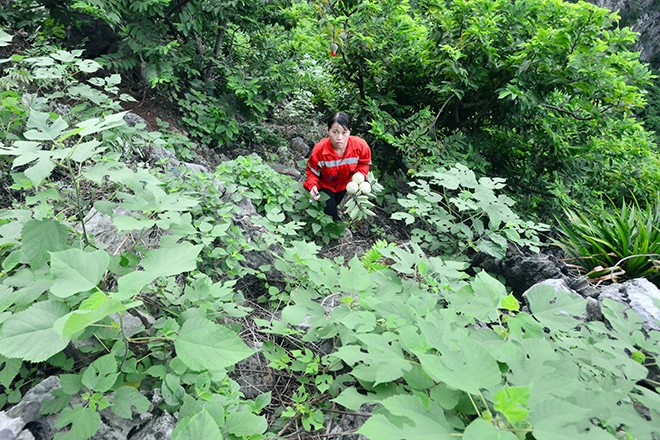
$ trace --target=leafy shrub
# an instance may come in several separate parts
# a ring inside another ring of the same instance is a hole
[[[262,225],[269,230],[282,236],[295,236],[312,240],[319,240],[325,243],[340,236],[346,227],[342,224],[334,221],[322,211],[327,195],[322,194],[320,200],[316,202],[310,202],[309,193],[303,189],[301,185],[287,176],[278,173],[269,166],[257,155],[249,156],[240,156],[235,160],[223,162],[216,170],[215,175],[218,179],[228,185],[229,190],[237,193],[236,197],[247,196],[255,205],[258,212],[264,215],[267,221]]]
[[[512,199],[495,191],[505,188],[504,179],[482,177],[478,179],[473,171],[460,164],[456,164],[451,168],[417,173],[417,180],[410,183],[412,191],[404,197],[399,197],[398,202],[405,210],[393,214],[392,218],[402,220],[408,225],[414,225],[412,233],[415,240],[430,251],[457,255],[468,250],[480,251],[499,258],[504,258],[509,242],[537,250],[540,243],[537,233],[548,229],[545,225],[522,220],[511,208],[514,203]]]
[[[402,247],[380,242],[369,253],[368,262],[354,258],[342,266],[318,257],[318,247],[300,242],[287,247],[276,265],[286,281],[291,296],[279,319],[257,321],[264,332],[280,335],[277,345],[268,346],[268,360],[279,369],[290,369],[304,386],[282,417],[286,419],[295,411],[308,420],[303,428],[312,431],[318,411],[333,413],[330,402],[357,413],[364,404],[375,405],[373,413],[357,432],[371,439],[453,438],[461,434],[465,439],[580,438],[618,439],[655,438],[660,412],[656,394],[641,384],[655,385],[647,367],[655,361],[641,351],[657,353],[657,332],[652,331],[647,339],[640,331],[641,319],[634,314],[622,314],[623,305],[605,299],[602,312],[612,324],[612,329],[599,322],[585,322],[578,317],[586,311],[587,301],[582,297],[563,294],[548,286],[538,286],[527,294],[531,312],[522,310],[518,302],[499,281],[483,271],[472,278],[466,274],[467,264],[427,255],[419,246]]]
[[[217,322],[218,318],[245,316],[229,270],[211,277],[200,270],[225,264],[230,270],[233,260],[205,246],[216,240],[231,244],[225,233],[229,212],[214,212],[219,218],[203,218],[198,199],[189,195],[194,186],[174,185],[156,171],[124,164],[118,151],[109,151],[124,130],[123,112],[111,113],[119,104],[113,93],[118,77],[97,77],[98,63],[79,59],[79,52],[57,51],[37,57],[13,57],[0,74],[0,83],[24,98],[0,109],[0,119],[11,132],[0,143],[0,156],[11,165],[11,175],[24,198],[12,200],[11,209],[0,209],[1,262],[0,289],[4,298],[0,328],[1,404],[16,403],[29,384],[47,375],[57,375],[63,387],[39,408],[42,414],[55,414],[56,438],[88,439],[96,433],[101,421],[100,411],[107,407],[117,416],[128,419],[148,411],[151,405],[145,394],[159,388],[164,400],[161,409],[180,412],[172,439],[185,439],[202,425],[212,438],[232,438],[262,434],[267,429],[265,419],[256,415],[264,406],[250,406],[237,392],[238,384],[227,377],[227,369],[253,353],[232,329]],[[116,248],[108,249],[85,229],[92,206],[110,218],[123,242]],[[149,327],[141,324],[127,333],[124,320],[130,312],[154,318]],[[77,103],[69,112],[55,113],[66,99]],[[84,356],[65,355],[65,350],[83,346]],[[202,259],[203,265],[197,266],[200,254],[216,262]],[[129,213],[120,216],[115,209],[120,208]],[[216,420],[208,414],[224,414]],[[77,80],[85,75],[85,84]]]
[[[209,147],[220,147],[230,145],[235,139],[241,130],[235,117],[235,110],[226,103],[198,90],[192,90],[186,93],[183,98],[178,101],[182,115],[182,121],[192,137],[196,139],[203,145]]]
[[[613,206],[609,209],[598,210],[588,214],[566,209],[566,220],[559,222],[559,230],[562,235],[558,243],[590,277],[602,279],[625,279],[646,277],[658,284],[660,280],[660,205],[656,196],[655,201],[649,201],[643,208],[636,200],[632,203],[623,203],[620,208]]]

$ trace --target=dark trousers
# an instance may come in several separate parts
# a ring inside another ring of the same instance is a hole
[[[341,202],[346,194],[346,190],[335,193],[326,188],[321,188],[320,191],[328,195],[329,199],[326,201],[326,205],[324,209],[324,213],[328,215],[332,216],[334,221],[340,221],[338,214],[337,207]]]

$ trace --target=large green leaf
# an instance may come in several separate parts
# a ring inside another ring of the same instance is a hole
[[[51,123],[50,120],[50,113],[44,113],[32,110],[31,112],[26,125],[31,130],[27,130],[24,134],[25,139],[33,141],[52,141],[58,138],[63,131],[68,127],[68,123],[63,118],[59,116]]]
[[[137,413],[144,414],[149,409],[151,404],[148,398],[141,394],[136,388],[129,386],[121,386],[115,393],[112,403],[112,412],[119,417],[126,419],[132,419],[132,408],[134,408]]]
[[[119,375],[117,362],[112,354],[107,354],[96,359],[85,369],[82,375],[82,384],[92,391],[103,392],[110,390],[116,381]]]
[[[463,440],[518,440],[517,436],[511,432],[501,430],[492,424],[481,418],[478,418],[473,421],[465,430],[462,437]]]
[[[68,229],[61,223],[48,219],[42,220],[32,220],[27,222],[23,227],[21,234],[23,254],[34,271],[38,269],[50,259],[49,252],[55,252],[65,250],[68,246],[67,241],[69,233]]]
[[[103,319],[111,314],[121,312],[126,310],[126,306],[122,303],[114,298],[109,298],[102,292],[95,292],[82,302],[78,310],[73,311],[58,320],[54,325],[54,329],[64,336],[70,337],[74,334]]]
[[[8,46],[11,45],[11,42],[13,38],[14,37],[8,34],[4,31],[5,30],[0,29],[0,47]]]
[[[109,265],[109,257],[107,252],[100,250],[88,252],[78,249],[71,249],[63,251],[51,253],[51,273],[54,278],[54,282],[50,289],[53,294],[58,297],[65,298],[77,293],[86,291],[92,289],[98,284]]]
[[[19,359],[10,359],[0,355],[0,383],[5,389],[9,389],[11,384],[13,380],[18,374],[23,362]]]
[[[479,394],[481,389],[498,385],[502,379],[499,367],[494,358],[482,347],[477,343],[469,339],[457,341],[453,348],[439,355],[427,354],[417,354],[423,368],[431,378],[445,383],[451,387],[473,394]]]
[[[143,288],[158,277],[176,275],[183,272],[188,272],[196,269],[196,259],[203,246],[201,245],[193,245],[187,242],[183,242],[171,246],[163,247],[148,252],[144,259],[140,263],[144,270],[130,273],[119,278],[118,283],[119,287],[118,300],[128,299],[138,293]]]
[[[67,346],[69,339],[61,336],[53,329],[54,323],[69,311],[68,307],[62,302],[52,300],[37,303],[25,310],[14,314],[5,321],[0,328],[0,354],[10,358],[18,358],[34,362],[44,361],[62,350]]]
[[[263,416],[258,416],[249,412],[231,412],[227,414],[225,425],[227,432],[239,437],[256,436],[264,433],[268,427],[266,420]]]
[[[377,440],[446,440],[453,439],[451,432],[443,411],[433,400],[426,406],[419,397],[411,395],[397,395],[387,398],[381,402],[385,411],[374,415],[364,423],[358,432],[370,439]]]
[[[485,272],[480,272],[475,278],[470,285],[447,297],[455,308],[468,317],[483,322],[496,322],[499,313],[497,309],[502,299],[506,297],[507,293],[504,285],[496,279]]]
[[[211,415],[206,409],[203,409],[199,412],[188,419],[180,420],[172,433],[172,440],[190,440],[194,439],[199,440],[207,439],[220,440],[224,438],[217,423]]]
[[[536,285],[525,294],[529,303],[531,313],[545,326],[553,330],[569,330],[576,327],[581,322],[577,319],[585,312],[587,301],[575,293],[557,290],[553,286],[547,285]]]
[[[244,344],[240,338],[231,329],[202,318],[192,318],[184,322],[175,341],[175,347],[177,355],[188,367],[195,371],[207,370],[212,371],[225,369],[252,355],[254,351]]]
[[[101,419],[99,414],[94,410],[88,407],[77,407],[73,408],[64,408],[53,426],[59,429],[72,425],[69,430],[65,432],[58,432],[53,439],[58,440],[84,440],[92,437],[98,429]]]
[[[364,358],[362,363],[353,368],[352,375],[363,381],[372,382],[376,385],[391,382],[401,378],[406,371],[410,371],[412,367],[411,363],[405,358],[398,342],[394,341],[386,335],[370,334],[362,334],[357,337],[366,345],[368,353]]]

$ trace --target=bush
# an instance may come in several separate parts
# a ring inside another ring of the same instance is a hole
[[[589,277],[601,280],[622,278],[626,279],[646,277],[656,284],[660,282],[660,219],[660,205],[656,203],[648,203],[643,207],[635,200],[633,203],[622,203],[621,208],[605,209],[588,214],[566,210],[567,221],[558,221],[562,237],[558,243],[571,257],[575,258],[577,264]]]

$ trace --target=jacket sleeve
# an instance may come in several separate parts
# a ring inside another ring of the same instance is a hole
[[[306,169],[306,174],[307,178],[304,184],[304,188],[309,191],[313,186],[317,186],[319,189],[319,181],[321,174],[321,167],[319,166],[320,148],[315,147],[312,152],[307,162]]]
[[[366,141],[361,139],[360,146],[360,151],[358,165],[356,171],[362,173],[366,177],[369,171],[371,164],[371,152],[369,147]]]

